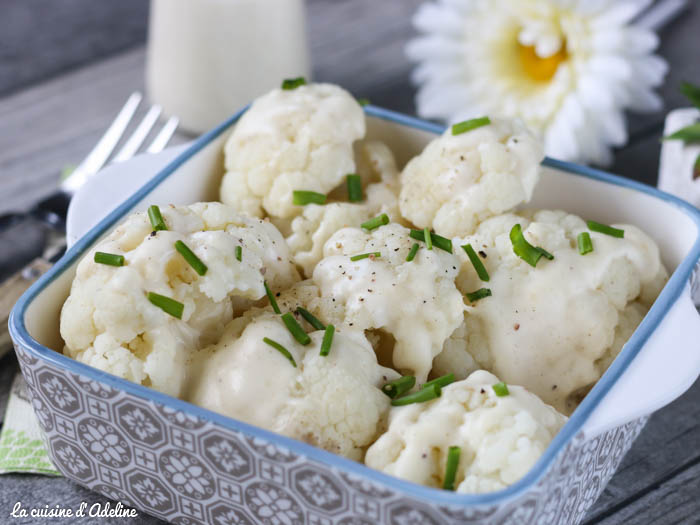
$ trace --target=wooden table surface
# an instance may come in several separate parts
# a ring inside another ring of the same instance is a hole
[[[0,212],[21,209],[54,189],[60,169],[79,160],[87,153],[132,90],[143,89],[144,49],[137,48],[25,87],[0,100]],[[700,524],[700,381],[685,394],[653,416],[586,520],[586,524]],[[403,46],[413,33],[409,17],[421,1],[409,0],[377,2],[372,0],[308,0],[309,27],[315,79],[340,83],[356,95],[370,98],[374,104],[412,114],[414,90],[408,79],[411,67],[403,53]],[[667,110],[685,104],[676,90],[681,78],[700,82],[699,60],[700,6],[696,6],[662,31],[661,53],[672,66],[662,91]],[[64,479],[25,475],[0,475],[0,515],[6,517],[16,500],[39,505],[76,505],[81,501],[96,502],[104,499]],[[654,114],[629,116],[630,144],[616,152],[615,163],[609,170],[654,185],[656,181],[660,134],[665,111]],[[5,390],[15,363],[11,355],[0,363],[0,379]],[[143,515],[132,523],[161,523],[155,519]],[[122,518],[99,523],[128,523]],[[189,139],[179,134],[174,143]]]

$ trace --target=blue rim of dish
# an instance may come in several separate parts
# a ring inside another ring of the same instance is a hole
[[[96,369],[67,357],[44,346],[30,336],[24,322],[25,313],[32,300],[48,285],[82,256],[101,235],[119,221],[151,191],[193,156],[233,125],[248,108],[244,107],[225,122],[196,140],[193,144],[76,242],[58,262],[23,294],[12,310],[9,321],[10,334],[15,342],[40,359],[70,372],[84,375],[105,383],[114,388],[196,416],[235,431],[268,441],[340,471],[346,471],[409,496],[428,502],[452,505],[484,505],[498,503],[515,498],[535,485],[547,471],[564,448],[579,431],[592,412],[630,364],[671,307],[681,295],[695,265],[700,259],[700,211],[685,201],[646,185],[598,170],[546,157],[542,164],[570,173],[642,192],[662,200],[679,208],[693,220],[698,230],[698,236],[690,251],[676,269],[650,310],[611,366],[585,398],[536,463],[523,478],[503,490],[484,494],[460,494],[423,486],[399,479],[345,458],[296,440],[249,425]],[[445,130],[444,126],[373,106],[365,106],[365,112],[371,116],[424,131],[439,134]]]

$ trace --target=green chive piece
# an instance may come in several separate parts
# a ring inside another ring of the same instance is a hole
[[[663,137],[663,140],[681,140],[685,142],[696,142],[700,141],[700,122],[682,128],[667,136]]]
[[[300,86],[307,84],[305,77],[301,76],[296,78],[284,79],[281,86],[282,90],[291,90],[295,89]]]
[[[680,91],[695,107],[700,109],[700,87],[692,84],[688,82],[682,82],[680,86]]]
[[[410,250],[408,255],[406,258],[406,262],[411,262],[415,257],[419,249],[419,245],[418,243],[414,243]]]
[[[700,154],[699,154],[694,163],[693,172],[693,180],[700,178]]]
[[[175,242],[175,248],[195,271],[195,272],[201,276],[205,275],[208,269],[208,268],[184,242],[180,240]]]
[[[94,255],[94,262],[96,263],[113,266],[119,267],[124,265],[125,259],[123,255],[114,254],[103,252],[96,251]]]
[[[618,238],[624,238],[624,230],[616,228],[603,224],[593,221],[587,221],[587,225],[590,230],[596,232],[601,233]]]
[[[151,205],[148,209],[148,216],[154,231],[168,230],[161,213],[159,207],[156,205]]]
[[[334,325],[330,324],[326,327],[320,351],[320,355],[325,357],[329,354],[331,347],[335,330]]]
[[[489,117],[479,117],[481,118],[476,118],[457,123],[452,126],[452,135],[458,135],[477,128],[487,125],[491,123]]]
[[[264,281],[264,285],[267,297],[268,297],[271,307],[272,305],[273,311],[277,314],[281,314],[281,311],[276,301],[274,296],[269,288],[269,287],[266,281]]]
[[[430,230],[426,227],[423,231],[424,241],[426,245],[427,250],[432,250],[432,239]]]
[[[577,237],[578,250],[581,255],[584,255],[593,251],[592,241],[588,232],[581,232]]]
[[[364,107],[370,104],[370,100],[367,98],[358,98],[357,100],[358,104]]]
[[[541,253],[543,257],[544,257],[548,260],[552,260],[554,259],[554,255],[553,255],[544,249],[540,247],[535,247],[535,249]]]
[[[351,202],[359,202],[363,200],[363,191],[361,181],[361,177],[356,174],[348,174],[346,178],[347,182],[348,200]]]
[[[268,338],[264,336],[263,342],[274,348],[281,353],[284,357],[288,359],[292,365],[296,368],[297,366],[293,356],[285,347],[275,341]]]
[[[381,253],[379,252],[370,252],[366,253],[355,255],[351,257],[350,258],[351,261],[356,261],[368,258],[372,259],[381,257]]]
[[[452,491],[456,490],[454,486],[461,453],[460,447],[456,446],[450,446],[448,450],[445,474],[443,485],[443,489]]]
[[[453,253],[452,244],[451,240],[431,232],[430,236],[432,244],[436,247],[448,252],[449,253]],[[417,240],[425,242],[425,234],[423,230],[413,230],[413,228],[410,232],[410,237]]]
[[[417,403],[426,402],[437,398],[441,396],[441,390],[440,386],[436,384],[433,384],[428,387],[406,395],[402,397],[391,400],[391,406],[402,406]]]
[[[296,320],[293,314],[288,312],[281,316],[282,319],[285,325],[292,335],[300,344],[304,345],[308,345],[311,341],[311,339],[307,333],[303,329]]]
[[[427,382],[422,385],[421,389],[425,388],[429,388],[431,385],[436,384],[441,388],[443,388],[448,385],[455,381],[455,377],[453,373],[447,374]]]
[[[466,294],[467,299],[471,302],[475,302],[486,297],[492,296],[492,291],[488,288],[481,288],[473,292]]]
[[[543,249],[531,245],[525,238],[520,223],[514,225],[510,232],[510,239],[512,243],[514,253],[532,266],[535,267],[540,258],[544,256],[547,258],[554,257]]]
[[[240,246],[236,246],[235,251],[235,257],[240,263],[242,260],[242,247]]]
[[[299,190],[293,190],[293,204],[295,205],[302,206],[310,204],[317,204],[321,205],[325,204],[326,200],[326,195],[319,193],[311,191]]]
[[[299,314],[313,327],[317,330],[325,330],[325,325],[317,318],[307,310],[299,306],[295,311]]]
[[[174,317],[181,320],[184,309],[184,304],[177,301],[169,297],[152,292],[148,292],[147,297],[150,302],[161,309],[165,312]]]
[[[504,382],[495,383],[492,387],[497,396],[502,397],[509,395],[509,390],[507,384]]]
[[[404,376],[385,384],[381,388],[382,392],[392,399],[396,398],[409,391],[414,386],[416,381],[415,376]]]
[[[367,221],[361,224],[361,228],[363,228],[371,231],[372,230],[377,228],[383,225],[389,224],[390,220],[386,213],[382,213],[382,214]]]
[[[471,244],[467,244],[462,246],[461,246],[468,256],[477,274],[482,281],[488,282],[490,278],[488,273],[484,265],[474,250]]]

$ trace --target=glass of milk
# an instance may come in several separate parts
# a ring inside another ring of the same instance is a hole
[[[190,132],[200,133],[212,128],[259,95],[281,84],[283,78],[310,76],[310,61],[305,26],[304,0],[151,0],[146,73],[147,91],[152,102],[161,105],[165,113],[179,117],[181,127]]]

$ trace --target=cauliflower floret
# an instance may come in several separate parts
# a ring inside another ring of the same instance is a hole
[[[401,175],[401,189],[399,204],[402,215],[420,228],[431,227],[439,234],[448,237],[471,234],[481,221],[513,209],[519,204],[529,201],[539,177],[539,164],[543,158],[543,149],[541,144],[520,120],[491,119],[491,124],[454,136],[449,128],[443,135],[429,143],[421,153],[407,164]]]
[[[497,377],[485,371],[476,371],[467,378],[444,387],[440,397],[432,401],[391,408],[389,419],[389,429],[367,450],[365,462],[368,466],[406,480],[442,489],[449,446],[460,446],[461,452],[455,482],[456,491],[463,493],[480,493],[500,490],[522,478],[535,463],[567,419],[523,387],[508,385],[509,394],[501,397],[495,394],[492,386],[500,381]]]
[[[521,384],[567,415],[574,409],[581,395],[596,382],[640,321],[665,281],[666,272],[660,261],[658,247],[650,238],[633,225],[615,225],[625,231],[622,239],[590,231],[594,251],[582,256],[577,250],[577,235],[587,229],[586,223],[579,217],[560,211],[540,211],[499,217],[483,222],[474,236],[453,240],[456,246],[471,243],[475,250],[482,252],[482,260],[490,276],[488,284],[481,282],[466,255],[458,250],[463,265],[456,284],[466,294],[487,285],[493,294],[467,307],[464,327],[453,335],[434,364],[434,374],[453,372],[458,377],[464,377],[475,368],[487,368],[509,383]],[[515,223],[520,223],[527,241],[555,255],[553,260],[540,259],[535,269],[514,254],[509,232]]]
[[[239,210],[261,218],[263,210],[269,215],[285,218],[299,214],[303,210],[292,203],[293,190],[306,190],[327,194],[341,182],[345,175],[354,171],[353,142],[365,135],[365,122],[362,108],[351,95],[338,86],[327,84],[310,84],[291,90],[276,89],[256,100],[236,125],[225,146],[225,165],[227,172],[223,179],[220,191],[222,202],[233,205]]]
[[[358,226],[367,220],[385,212],[393,222],[400,219],[398,208],[398,173],[393,155],[386,145],[377,141],[364,141],[356,147],[358,172],[366,186],[364,190],[365,199],[359,203],[335,202],[324,205],[305,205],[302,215],[297,216],[291,223],[291,235],[286,239],[296,263],[302,267],[306,276],[310,278],[314,267],[322,257],[323,246],[332,234],[345,227]],[[344,184],[340,193],[344,201],[348,201]]]
[[[62,308],[60,330],[65,343],[65,353],[71,357],[116,375],[176,396],[181,392],[187,359],[194,350],[217,340],[225,323],[233,317],[233,300],[244,305],[265,296],[263,272],[273,287],[288,287],[299,278],[280,233],[268,222],[238,215],[232,208],[218,203],[200,203],[182,207],[161,207],[168,230],[154,232],[145,213],[134,214],[91,250],[79,264],[70,295]],[[150,302],[146,296],[149,291],[171,298],[185,305],[181,320],[173,317]],[[209,269],[200,277],[175,249],[175,241],[183,241]],[[95,251],[122,254],[126,260],[121,268],[94,263]],[[238,246],[242,246],[242,260],[238,261],[234,253]]]
[[[323,258],[313,271],[313,280],[320,290],[323,297],[331,298],[342,305],[345,311],[345,324],[362,329],[382,329],[392,335],[396,342],[393,349],[393,367],[404,372],[414,374],[420,382],[428,376],[434,356],[441,350],[445,340],[463,321],[464,301],[454,282],[459,264],[456,256],[436,248],[429,250],[422,248],[411,263],[404,260],[415,241],[409,237],[409,230],[398,224],[388,224],[368,233],[356,228],[345,228],[335,233],[325,244]],[[350,256],[379,251],[380,256],[351,261]]]
[[[195,363],[192,383],[187,399],[198,405],[284,435],[301,440],[355,460],[361,460],[365,450],[385,428],[390,402],[380,389],[383,384],[399,377],[395,371],[378,365],[372,348],[360,330],[336,329],[329,355],[324,357],[319,354],[324,331],[309,332],[311,343],[304,347],[293,338],[278,316],[270,313],[262,313],[251,320],[237,319],[231,323],[219,343],[200,352]],[[282,345],[294,358],[296,367],[277,350],[262,341],[266,337]]]

